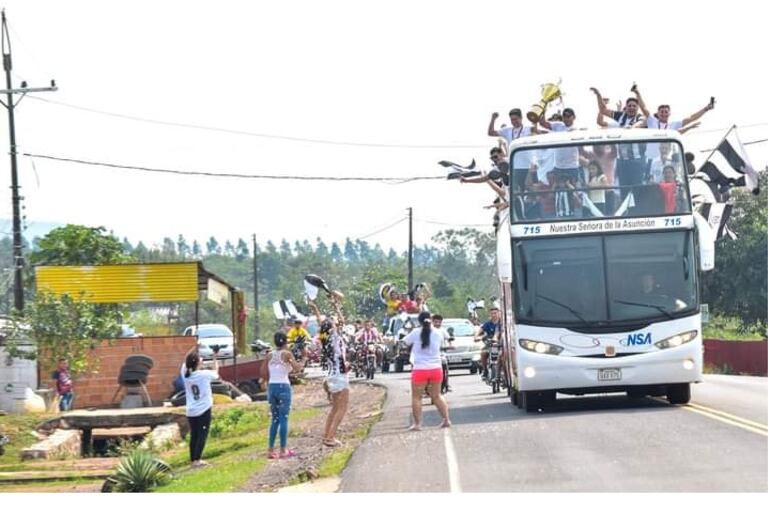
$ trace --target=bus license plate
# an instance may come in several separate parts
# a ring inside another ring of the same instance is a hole
[[[621,369],[617,368],[613,368],[609,369],[598,369],[598,381],[617,381],[622,379]]]

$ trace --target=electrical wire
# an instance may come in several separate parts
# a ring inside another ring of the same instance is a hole
[[[431,220],[426,219],[414,218],[415,221],[429,224],[438,225],[458,227],[491,227],[493,223],[473,224],[469,224],[453,223]]]
[[[487,148],[487,145],[433,144],[406,144],[346,141],[300,137],[254,132],[187,123],[175,122],[152,119],[89,108],[49,99],[29,94],[28,97],[44,102],[78,110],[113,117],[135,121],[174,127],[210,131],[237,135],[297,142],[341,146],[408,149],[452,149],[456,148],[469,149]]]
[[[350,240],[364,240],[378,234],[383,232],[401,223],[407,219],[407,217],[402,217],[402,218],[389,225],[375,231],[366,235]]]
[[[768,141],[768,139],[761,139],[757,140],[745,142],[742,142],[743,147],[744,146],[756,144],[763,143]],[[715,148],[712,148],[708,149],[698,150],[702,153],[710,152],[715,150]]]
[[[290,136],[231,129],[211,126],[160,120],[102,110],[73,104],[41,97],[29,93],[27,97],[51,104],[91,113],[128,120],[174,127],[219,132],[228,134],[306,143],[345,146],[402,149],[487,149],[489,145],[453,144],[407,144],[347,141]],[[727,131],[729,127],[704,130],[697,130],[683,135],[686,136]],[[767,126],[767,123],[754,123],[752,124],[740,125],[735,128],[750,128],[762,126]]]
[[[260,174],[222,173],[156,168],[152,168],[140,166],[118,164],[38,154],[22,153],[23,156],[64,162],[126,170],[155,173],[160,173],[191,176],[199,176],[223,178],[258,179],[283,180],[324,181],[357,181],[380,182],[390,182],[398,184],[424,180],[445,180],[447,176],[422,176],[400,177],[372,177],[350,176],[315,176]]]

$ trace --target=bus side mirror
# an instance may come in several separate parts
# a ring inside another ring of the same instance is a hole
[[[694,215],[696,230],[698,238],[700,271],[710,271],[714,269],[715,263],[715,239],[713,230],[706,219],[699,213],[695,211]]]

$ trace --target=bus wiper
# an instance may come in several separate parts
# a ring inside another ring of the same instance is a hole
[[[640,306],[652,308],[656,309],[668,317],[668,318],[673,320],[674,316],[664,308],[662,306],[658,305],[644,303],[640,303],[621,300],[616,299],[612,301],[617,303],[635,306]]]
[[[543,299],[552,303],[558,306],[560,306],[566,309],[576,316],[580,321],[584,323],[588,323],[578,312],[569,306],[559,302],[547,297],[537,294],[536,297]]]

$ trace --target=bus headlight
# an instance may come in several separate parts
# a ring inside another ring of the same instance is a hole
[[[665,349],[669,348],[678,347],[682,345],[691,341],[696,338],[698,333],[697,330],[681,333],[676,335],[657,342],[654,344],[660,349]]]
[[[557,355],[565,349],[560,346],[540,341],[525,339],[519,339],[519,345],[524,349],[541,354],[548,354]]]

